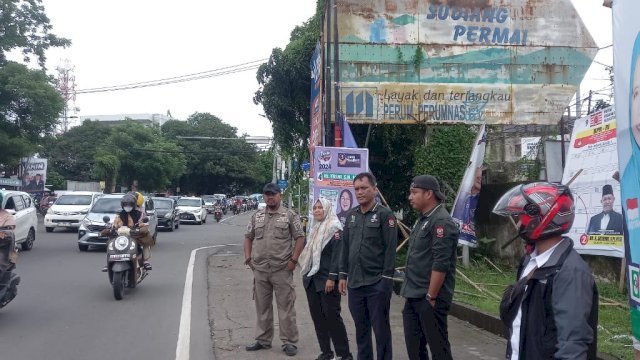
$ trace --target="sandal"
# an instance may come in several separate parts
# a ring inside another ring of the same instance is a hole
[[[149,271],[152,270],[152,267],[150,263],[149,262],[145,262],[143,266],[145,269],[145,270]]]

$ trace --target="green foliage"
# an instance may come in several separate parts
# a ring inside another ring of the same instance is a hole
[[[427,144],[416,149],[414,153],[415,163],[412,171],[416,174],[429,174],[434,176],[439,179],[440,183],[445,186],[443,190],[447,196],[447,205],[450,208],[455,198],[456,193],[469,160],[476,135],[475,129],[467,125],[450,125],[442,126],[438,125],[431,128]]]
[[[58,117],[64,106],[63,99],[53,86],[50,78],[41,70],[31,70],[24,65],[13,62],[6,62],[4,66],[0,66],[0,149],[0,164],[14,164],[18,162],[20,157],[27,156],[38,151],[37,146],[43,143],[43,135],[52,133],[58,121]]]
[[[66,189],[66,183],[64,177],[54,170],[48,169],[47,172],[47,187],[52,190],[61,190]]]
[[[65,47],[71,44],[70,40],[58,37],[51,32],[52,27],[42,5],[42,0],[1,0],[0,5],[0,68],[6,60],[5,53],[15,49],[21,49],[25,62],[29,62],[32,55],[36,57],[40,66],[44,68],[45,60],[46,62],[45,51],[50,47]]]

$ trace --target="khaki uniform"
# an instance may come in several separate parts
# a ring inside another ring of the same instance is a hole
[[[287,269],[287,264],[291,258],[293,252],[295,239],[304,236],[303,228],[298,215],[281,205],[276,211],[272,212],[267,209],[260,210],[254,214],[249,223],[245,237],[252,241],[252,262],[254,269],[254,295],[257,317],[256,340],[263,345],[270,345],[273,338],[273,294],[275,290],[278,311],[280,340],[285,344],[295,344],[298,340],[298,332],[294,305],[295,301],[295,292],[293,282],[293,272]]]

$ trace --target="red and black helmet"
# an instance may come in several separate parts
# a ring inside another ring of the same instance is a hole
[[[572,226],[575,215],[573,196],[566,185],[544,182],[534,183],[516,186],[502,196],[493,209],[493,213],[503,216],[517,216],[519,223],[519,234],[525,241],[532,242],[567,233]]]

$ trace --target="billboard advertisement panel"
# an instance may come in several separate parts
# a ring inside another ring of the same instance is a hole
[[[323,119],[322,114],[322,81],[323,77],[322,64],[322,52],[320,42],[317,42],[314,52],[310,61],[311,77],[311,89],[310,124],[310,131],[309,146],[311,162],[310,163],[311,176],[313,176],[313,154],[315,146],[322,145],[324,136],[322,123]]]
[[[597,52],[598,48],[569,0],[488,0],[484,1],[468,0],[451,1],[375,0],[365,2],[357,0],[339,0],[338,5],[339,60],[341,88],[341,105],[349,123],[452,123],[523,124],[555,124],[574,94]]]
[[[357,174],[368,171],[368,149],[350,148],[324,147],[316,146],[314,153],[315,175],[313,178],[313,196],[309,204],[314,204],[320,197],[324,197],[331,201],[336,210],[336,213],[343,225],[348,211],[358,205],[353,186],[353,180]]]
[[[48,159],[30,157],[32,158],[23,158],[21,161],[22,187],[22,191],[33,193],[43,192],[46,184]]]
[[[616,109],[618,129],[617,133],[621,191],[621,202],[626,219],[627,233],[625,237],[625,244],[628,286],[630,298],[631,327],[634,340],[634,348],[640,351],[640,212],[638,207],[640,190],[640,96],[637,96],[640,88],[640,23],[637,19],[637,15],[640,11],[640,3],[636,0],[615,0],[613,4],[613,38]]]
[[[616,131],[616,119],[614,109],[609,107],[575,121],[567,157],[562,183],[567,183],[581,170],[580,174],[570,185],[575,204],[575,219],[572,227],[568,235],[574,242],[574,247],[580,253],[585,254],[618,257],[624,257],[623,232],[623,221],[621,205],[620,186],[613,176],[618,170],[618,161]]]

